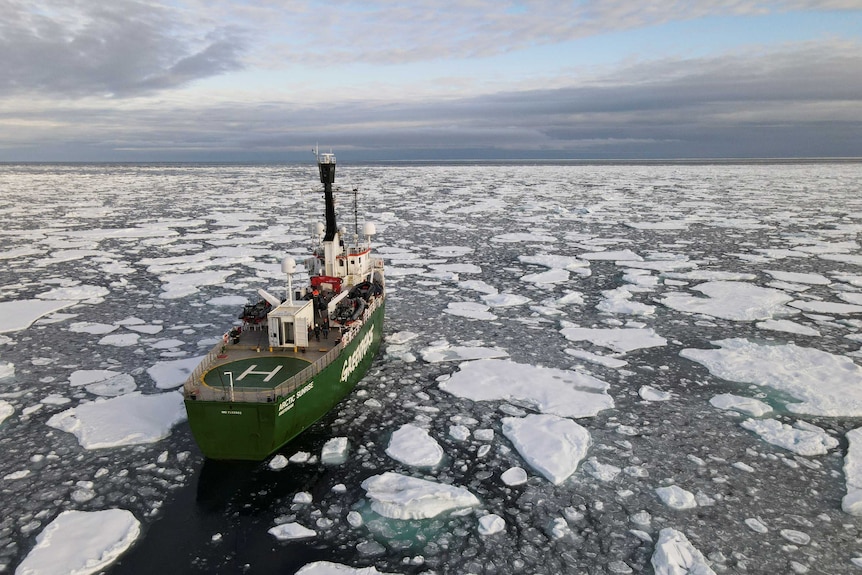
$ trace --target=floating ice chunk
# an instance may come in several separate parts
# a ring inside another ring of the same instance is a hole
[[[667,220],[669,221],[647,222],[626,222],[625,225],[634,229],[649,230],[686,230],[690,224],[683,220]]]
[[[488,311],[489,306],[476,302],[450,302],[444,312],[449,314],[472,319],[491,321],[497,319],[497,316]]]
[[[611,368],[616,369],[627,365],[627,361],[612,357],[597,354],[583,350],[567,348],[564,352],[573,357]]]
[[[283,454],[278,454],[269,461],[268,466],[271,470],[280,470],[284,468],[288,465],[288,460]]]
[[[410,424],[405,424],[393,433],[386,451],[387,455],[406,465],[417,467],[432,467],[436,465],[442,460],[444,453],[439,444],[425,430]]]
[[[154,381],[158,389],[171,389],[182,385],[189,376],[205,357],[199,356],[185,359],[158,362],[151,367],[147,369],[147,372]]]
[[[525,304],[531,301],[529,298],[520,295],[507,293],[498,293],[496,294],[490,294],[482,296],[482,300],[489,306],[493,308],[506,307],[513,307]]]
[[[434,517],[446,511],[478,506],[480,502],[473,494],[463,488],[411,477],[391,472],[370,477],[361,483],[361,487],[365,489],[370,500],[372,510],[385,517],[393,519],[422,519]]]
[[[720,409],[729,410],[733,410],[755,417],[760,417],[772,411],[771,406],[757,399],[730,394],[719,394],[710,399],[710,404]]]
[[[478,274],[482,273],[482,268],[474,264],[466,263],[456,263],[452,264],[438,264],[430,265],[429,267],[436,272],[446,273],[465,274]]]
[[[588,272],[589,265],[589,261],[573,256],[558,255],[554,254],[543,255],[539,254],[530,256],[522,255],[517,258],[523,263],[539,265],[552,269],[565,270],[577,273]]]
[[[585,457],[591,441],[589,432],[574,421],[554,415],[535,414],[522,418],[503,417],[503,434],[510,440],[524,460],[534,469],[555,485],[559,485],[575,472],[580,461]]]
[[[474,251],[470,246],[452,246],[438,246],[431,248],[430,253],[437,257],[460,257],[468,254]]]
[[[488,536],[504,531],[506,526],[505,520],[497,514],[489,514],[480,518],[479,521],[478,531],[481,536]]]
[[[810,541],[810,536],[803,532],[797,530],[787,529],[782,529],[779,533],[781,537],[797,545],[807,545]]]
[[[862,305],[832,302],[795,300],[787,304],[804,312],[810,312],[824,314],[842,315],[851,314],[857,314],[862,313]]]
[[[334,437],[327,441],[322,448],[321,453],[321,462],[325,465],[339,465],[343,463],[347,460],[349,449],[348,437]]]
[[[608,348],[621,353],[625,353],[638,349],[665,346],[668,340],[658,335],[652,328],[629,329],[625,328],[594,328],[566,327],[561,330],[562,335],[570,341],[588,341],[599,346]]]
[[[408,331],[401,331],[386,336],[386,341],[391,344],[400,345],[404,344],[417,338],[418,334],[414,332]]]
[[[137,345],[140,336],[136,333],[124,333],[122,334],[117,334],[107,335],[99,340],[99,345],[109,345],[119,347],[129,347]]]
[[[429,363],[436,363],[452,361],[503,358],[509,355],[506,351],[499,348],[491,348],[471,346],[452,346],[444,341],[438,341],[433,343],[420,352],[423,360]]]
[[[151,395],[143,395],[138,391],[110,399],[84,403],[53,416],[46,422],[50,426],[74,434],[84,449],[95,449],[156,442],[167,436],[173,425],[184,420],[186,416],[181,394],[174,392]]]
[[[495,236],[491,238],[491,242],[509,243],[530,242],[540,244],[548,243],[552,244],[558,242],[555,237],[538,233],[508,233]]]
[[[843,292],[838,294],[838,297],[850,303],[862,305],[862,293],[850,292]]]
[[[5,333],[23,330],[27,328],[35,321],[40,318],[70,306],[78,304],[78,301],[58,300],[46,300],[34,299],[30,300],[24,300],[0,302],[0,333]]]
[[[449,436],[459,441],[466,441],[470,436],[470,429],[463,425],[452,425],[449,429]]]
[[[672,392],[663,391],[646,385],[639,388],[639,394],[641,398],[647,401],[669,401],[673,396]]]
[[[613,465],[601,463],[595,457],[591,457],[584,465],[583,468],[588,474],[601,481],[608,482],[613,481],[622,470],[620,468]]]
[[[519,279],[522,281],[538,285],[550,285],[568,282],[570,277],[569,271],[564,269],[552,269],[542,272],[524,275]]]
[[[14,407],[8,401],[0,399],[0,425],[9,417],[14,413]]]
[[[27,469],[16,471],[3,476],[2,479],[8,481],[12,481],[25,478],[31,474],[31,470]]]
[[[306,528],[298,523],[292,522],[279,525],[269,529],[268,533],[272,535],[277,539],[281,541],[311,538],[312,537],[316,537],[317,533],[313,530]]]
[[[122,374],[118,372],[110,370],[77,370],[70,375],[69,380],[69,384],[74,387],[84,386],[93,383],[106,380]]]
[[[656,575],[715,575],[700,551],[694,548],[683,533],[671,528],[665,528],[660,531],[651,562]]]
[[[683,510],[693,508],[697,506],[695,495],[688,491],[676,485],[656,488],[656,493],[663,503],[672,509],[679,510]]]
[[[48,300],[99,300],[107,296],[110,292],[107,288],[100,286],[84,285],[56,288],[46,292],[36,295],[37,299]]]
[[[594,416],[601,411],[613,407],[613,399],[605,393],[609,387],[607,383],[591,376],[572,371],[540,367],[496,359],[488,359],[462,363],[458,372],[439,384],[440,389],[454,395],[476,401],[489,401],[498,400],[527,402],[540,411],[565,417],[583,417]]]
[[[493,441],[494,437],[494,429],[478,429],[473,432],[473,435],[477,440],[489,442]]]
[[[520,467],[512,467],[501,474],[501,481],[508,486],[516,486],[525,484],[527,482],[528,478],[526,471]]]
[[[742,338],[735,338],[710,342],[722,349],[705,350],[688,348],[681,351],[681,356],[704,365],[711,373],[726,380],[768,386],[791,395],[801,402],[787,404],[787,408],[794,412],[814,415],[858,417],[862,415],[862,368],[846,356],[834,355],[817,349],[800,347],[793,344],[781,345],[761,345]]]
[[[747,518],[744,522],[750,529],[758,533],[767,533],[768,529],[764,523],[760,520],[756,518]]]
[[[789,320],[777,320],[772,319],[756,323],[756,327],[762,329],[792,333],[800,335],[813,336],[819,336],[821,335],[819,331],[813,328],[799,324]]]
[[[244,296],[232,295],[234,296],[223,296],[210,299],[206,303],[213,306],[238,307],[242,307],[248,303],[248,299]]]
[[[15,375],[15,367],[13,363],[9,362],[4,362],[0,361],[0,380],[11,378]]]
[[[136,383],[132,375],[126,374],[118,374],[112,377],[86,385],[85,388],[89,393],[105,397],[113,397],[122,395],[134,391],[137,387]]]
[[[584,253],[577,255],[581,259],[593,261],[593,260],[612,261],[643,261],[643,258],[630,250],[621,250],[619,251],[609,251]]]
[[[475,291],[487,294],[494,294],[498,293],[498,289],[485,282],[480,280],[466,280],[458,283],[458,287],[462,289]]]
[[[794,312],[786,306],[793,298],[782,291],[771,288],[766,288],[743,282],[715,281],[702,284],[692,288],[703,293],[707,298],[697,297],[682,293],[671,293],[657,300],[664,305],[679,311],[702,314],[735,321],[748,321],[769,319],[778,314],[788,315]]]
[[[606,290],[602,292],[604,299],[595,307],[600,311],[611,313],[627,314],[632,315],[652,315],[655,311],[656,307],[638,302],[631,301],[632,293],[627,289],[623,287],[619,287],[612,290]]]
[[[794,283],[817,285],[829,285],[832,281],[821,274],[813,273],[789,272],[774,270],[763,270],[768,274],[772,276],[776,280]]]
[[[559,298],[555,301],[555,305],[561,306],[566,305],[584,305],[583,293],[576,291],[570,291],[565,295]]]
[[[359,568],[354,568],[340,564],[323,561],[308,564],[304,566],[296,572],[296,575],[389,575],[389,574],[377,571],[375,567]]]
[[[69,331],[76,333],[86,333],[94,335],[105,335],[119,329],[118,325],[105,324],[92,322],[77,322],[69,324]]]
[[[838,445],[838,440],[821,430],[802,429],[792,427],[777,420],[771,419],[759,420],[749,419],[741,423],[742,427],[758,434],[763,440],[803,456],[822,455]]]
[[[64,511],[45,527],[37,537],[35,546],[16,570],[17,574],[73,573],[83,575],[101,571],[115,560],[131,546],[140,534],[140,523],[130,511],[119,509],[109,509],[95,512],[75,511]]]
[[[857,428],[847,432],[846,437],[848,441],[848,446],[847,453],[844,460],[844,473],[847,493],[842,500],[842,508],[846,513],[857,516],[862,516],[862,428]]]
[[[698,281],[749,281],[757,279],[757,274],[738,272],[730,272],[715,270],[694,270],[687,272],[674,272],[662,273],[663,277],[677,280]]]
[[[141,333],[152,335],[159,333],[163,330],[163,326],[156,324],[140,324],[136,325],[129,325],[125,327],[130,330]]]

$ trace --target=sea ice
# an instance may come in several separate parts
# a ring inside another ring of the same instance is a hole
[[[749,419],[739,424],[744,428],[754,432],[767,442],[804,456],[822,455],[828,453],[828,450],[838,446],[838,441],[824,431],[819,431],[790,426],[774,419],[759,420]]]
[[[298,523],[292,522],[279,525],[269,529],[268,533],[272,535],[277,539],[281,541],[311,538],[317,536],[316,532],[301,525]]]
[[[102,286],[86,285],[73,286],[57,288],[36,295],[37,299],[48,300],[100,300],[110,293],[108,289]]]
[[[101,345],[110,345],[118,347],[129,347],[137,345],[140,336],[136,333],[123,333],[119,334],[115,334],[107,335],[100,339],[98,343]]]
[[[30,300],[24,300],[0,302],[0,333],[5,333],[23,330],[29,327],[37,319],[78,303],[78,301],[34,299]]]
[[[597,354],[583,350],[567,348],[562,351],[573,357],[614,369],[620,368],[627,365],[627,361],[619,359],[614,357]]]
[[[522,281],[535,284],[540,286],[564,283],[568,282],[570,275],[568,270],[562,269],[549,269],[549,270],[542,272],[524,275],[519,279]]]
[[[857,516],[862,516],[862,428],[857,428],[847,432],[846,437],[848,441],[848,446],[847,453],[844,460],[844,473],[847,493],[842,500],[842,508],[846,513]]]
[[[489,306],[476,302],[450,302],[444,312],[446,313],[470,319],[484,320],[489,321],[497,319],[497,316],[488,311]]]
[[[664,504],[674,510],[683,510],[697,507],[697,503],[694,494],[676,485],[662,487],[656,488],[656,493]]]
[[[107,324],[91,322],[76,322],[69,324],[69,331],[76,333],[86,333],[94,335],[105,335],[119,329],[118,325]]]
[[[655,307],[650,305],[637,302],[631,300],[633,294],[629,290],[624,287],[619,287],[612,290],[606,290],[602,292],[604,299],[596,305],[596,309],[602,312],[643,316],[644,315],[652,315],[655,311]]]
[[[591,442],[590,434],[587,430],[572,420],[548,414],[534,414],[521,418],[506,417],[502,419],[504,435],[510,440],[524,460],[535,470],[555,485],[559,485],[575,472],[580,461],[585,457]]]
[[[68,510],[61,513],[37,535],[35,546],[16,569],[18,575],[55,574],[65,573],[83,575],[100,572],[113,562],[133,544],[140,534],[140,523],[131,512],[121,509],[109,509],[98,511],[86,511]]]
[[[335,437],[328,440],[322,447],[320,460],[325,465],[339,465],[343,463],[347,460],[349,449],[348,437]]]
[[[203,356],[175,360],[158,362],[146,370],[147,372],[154,381],[158,389],[171,389],[182,385],[204,358]]]
[[[670,392],[660,390],[646,385],[639,389],[639,396],[646,401],[669,401],[674,395]]]
[[[813,328],[799,324],[790,320],[778,320],[771,319],[756,323],[756,327],[762,329],[792,333],[800,335],[813,336],[820,336],[820,332]]]
[[[15,367],[13,363],[0,361],[0,380],[7,379],[13,377],[15,373]]]
[[[819,301],[811,301],[795,300],[787,304],[804,312],[810,312],[824,314],[844,315],[849,314],[857,314],[862,313],[862,305],[843,303]]]
[[[478,531],[480,535],[487,536],[495,534],[504,531],[506,526],[505,520],[497,514],[489,514],[480,518],[479,521]]]
[[[373,511],[382,516],[393,519],[424,519],[434,517],[447,511],[479,506],[479,499],[467,490],[458,486],[443,484],[390,472],[370,477],[361,483],[361,487],[366,490]]]
[[[285,468],[288,464],[288,459],[282,454],[276,454],[268,463],[268,467],[272,470],[277,471]]]
[[[594,328],[566,327],[561,330],[562,335],[570,341],[589,341],[595,345],[608,348],[621,353],[625,353],[639,349],[663,346],[667,344],[667,340],[659,335],[651,328],[630,329],[626,328]]]
[[[796,413],[816,415],[857,417],[862,416],[862,368],[845,356],[835,355],[816,349],[797,346],[793,344],[779,345],[761,345],[742,338],[735,338],[710,342],[722,348],[707,350],[688,348],[681,351],[681,356],[704,365],[712,374],[727,380],[770,387],[788,394],[797,399],[800,403],[787,403],[787,409]]]
[[[763,270],[777,280],[793,283],[816,285],[829,285],[832,281],[820,274],[814,273],[789,272],[774,270]]]
[[[248,299],[244,296],[236,295],[231,295],[229,296],[223,296],[210,299],[206,303],[213,306],[238,307],[241,307],[248,303]]]
[[[609,251],[584,253],[577,255],[581,259],[593,261],[595,260],[606,261],[643,261],[643,258],[630,250],[622,250],[618,251]]]
[[[587,417],[594,416],[601,411],[613,407],[613,399],[605,393],[609,387],[607,383],[591,376],[572,371],[521,364],[505,360],[489,359],[462,363],[458,372],[439,384],[440,389],[454,395],[476,401],[489,401],[498,400],[527,402],[541,412],[567,417]]]
[[[665,528],[660,531],[651,562],[656,575],[716,575],[700,551],[694,548],[683,533],[671,528]]]
[[[522,305],[531,301],[528,297],[509,293],[485,294],[481,299],[489,306],[493,308],[508,307],[512,307]]]
[[[307,564],[296,572],[296,575],[391,575],[378,571],[375,567],[359,568],[354,568],[340,564],[324,561]]]
[[[704,294],[706,298],[680,293],[671,293],[657,300],[664,305],[679,311],[702,314],[735,321],[748,321],[769,319],[778,314],[790,315],[794,312],[785,306],[793,298],[782,291],[771,288],[766,288],[743,282],[717,281],[700,284],[692,288]]]
[[[429,363],[437,363],[451,361],[486,359],[503,358],[509,355],[506,351],[499,348],[492,348],[472,346],[452,346],[446,341],[432,342],[428,347],[421,351],[421,355],[423,360]]]
[[[425,430],[410,424],[405,424],[392,434],[386,454],[396,460],[408,466],[421,467],[433,467],[441,461],[444,455],[443,449]]]
[[[506,486],[516,486],[525,484],[529,480],[526,471],[520,467],[512,467],[501,474],[501,479]]]
[[[771,406],[757,399],[730,394],[720,394],[710,398],[710,404],[720,409],[727,410],[732,410],[755,417],[760,417],[772,411]]]
[[[173,425],[184,420],[186,416],[181,394],[174,392],[151,395],[143,395],[139,392],[134,392],[114,398],[84,403],[52,416],[47,422],[49,426],[74,434],[84,449],[95,449],[156,442],[168,435]]]
[[[14,407],[8,401],[0,399],[0,425],[9,417],[14,413]]]

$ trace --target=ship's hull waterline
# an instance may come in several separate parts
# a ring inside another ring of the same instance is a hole
[[[369,368],[381,344],[385,305],[381,302],[359,330],[333,361],[283,396],[274,396],[270,402],[214,401],[186,398],[185,403],[192,434],[206,458],[221,460],[262,460],[275,452],[318,420],[350,393]]]

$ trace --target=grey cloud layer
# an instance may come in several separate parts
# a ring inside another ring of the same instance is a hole
[[[0,0],[0,70],[0,96],[31,93],[75,98],[89,96],[133,96],[184,85],[191,81],[238,69],[245,44],[238,30],[228,27],[202,27],[192,15],[181,11],[130,0],[113,0],[107,2],[36,0]]]
[[[500,93],[456,100],[403,103],[346,102],[321,108],[273,103],[209,106],[182,109],[138,108],[132,114],[106,109],[57,111],[33,116],[53,123],[75,135],[77,146],[114,159],[139,157],[167,159],[267,160],[290,159],[289,152],[306,149],[311,142],[326,143],[365,159],[491,157],[687,157],[862,156],[862,52],[856,44],[823,43],[753,56],[732,56],[647,63],[621,69],[600,81],[557,89]]]

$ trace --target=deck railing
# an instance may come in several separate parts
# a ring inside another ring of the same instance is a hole
[[[317,375],[334,360],[359,332],[375,310],[382,304],[383,298],[375,298],[365,309],[361,318],[350,325],[348,330],[342,332],[341,341],[325,354],[296,374],[288,378],[274,387],[240,387],[234,386],[232,392],[228,384],[218,388],[201,384],[201,378],[216,362],[224,345],[223,343],[217,343],[190,375],[183,385],[185,397],[204,401],[268,402],[274,402],[279,397],[286,397],[311,378]]]

